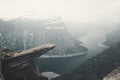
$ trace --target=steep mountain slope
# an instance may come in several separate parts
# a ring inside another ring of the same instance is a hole
[[[109,48],[101,53],[90,59],[86,61],[82,64],[73,72],[69,74],[67,74],[58,78],[52,80],[101,80],[109,73],[114,69],[120,66],[120,44],[117,44],[117,45],[110,48]]]
[[[21,50],[30,48],[35,46],[44,44],[49,43],[55,43],[57,47],[54,50],[50,51],[47,55],[65,56],[69,54],[78,53],[82,52],[87,51],[87,48],[81,46],[81,42],[79,41],[75,38],[71,36],[65,27],[66,27],[64,22],[60,19],[62,18],[51,18],[49,19],[42,19],[38,20],[30,19],[18,19],[7,21],[0,21],[0,39],[1,45],[0,43],[0,48],[11,48],[13,50]]]

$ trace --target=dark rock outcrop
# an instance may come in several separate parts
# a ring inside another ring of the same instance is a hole
[[[56,46],[52,44],[48,44],[48,45],[39,46],[37,47],[22,51],[16,52],[12,52],[7,49],[3,50],[0,51],[1,55],[0,54],[1,59],[0,57],[1,61],[1,71],[2,69],[1,73],[3,74],[1,74],[4,79],[5,80],[47,80],[49,79],[41,75],[37,69],[36,68],[36,64],[35,66],[34,60],[37,56],[38,57],[47,52],[55,47]]]

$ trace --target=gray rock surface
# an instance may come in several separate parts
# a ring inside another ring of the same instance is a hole
[[[103,80],[120,80],[120,67],[119,67],[115,69],[104,78]]]

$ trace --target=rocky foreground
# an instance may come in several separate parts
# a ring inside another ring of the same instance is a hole
[[[120,67],[119,67],[115,69],[104,78],[103,80],[120,80]]]

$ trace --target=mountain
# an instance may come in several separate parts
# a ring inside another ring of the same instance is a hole
[[[86,48],[80,45],[83,43],[79,41],[75,38],[70,35],[66,28],[66,26],[64,22],[63,22],[61,18],[57,17],[57,18],[39,19],[38,20],[34,19],[20,18],[8,21],[4,21],[0,20],[0,39],[1,45],[0,43],[0,48],[10,48],[12,50],[23,50],[34,47],[35,46],[44,44],[48,43],[52,43],[56,44],[56,48],[51,51],[45,55],[64,56],[74,54],[87,51],[87,48]]]
[[[62,76],[54,79],[52,80],[101,80],[114,69],[120,66],[120,43],[118,43],[118,44],[107,49],[101,53],[97,55],[90,59],[89,59],[83,63],[74,71],[73,72]]]

